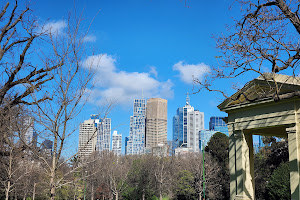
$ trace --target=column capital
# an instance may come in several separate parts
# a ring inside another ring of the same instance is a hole
[[[232,132],[234,133],[233,134],[234,138],[239,139],[243,139],[244,137],[243,131],[241,130],[236,130]]]
[[[286,131],[289,135],[289,133],[296,133],[296,126],[291,126],[293,127],[288,127],[287,126]]]

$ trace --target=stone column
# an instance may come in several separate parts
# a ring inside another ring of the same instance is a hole
[[[297,126],[286,128],[286,131],[288,135],[289,154],[290,168],[290,182],[291,194],[291,198],[292,200],[296,200],[300,199],[300,191],[299,187],[300,177],[300,168],[299,164],[300,158],[300,143],[299,139],[300,139],[299,125],[295,125]]]
[[[253,158],[254,160],[252,134],[246,134],[239,130],[234,132],[230,135],[229,142],[229,156],[230,178],[230,195],[232,200],[254,200],[254,192],[255,188],[254,181],[254,165]]]

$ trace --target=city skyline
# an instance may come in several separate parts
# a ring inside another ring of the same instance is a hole
[[[227,124],[223,121],[223,117],[215,116],[210,117],[209,126],[211,130],[204,130],[204,113],[191,106],[189,94],[186,94],[186,105],[178,108],[175,116],[173,116],[173,132],[167,132],[167,100],[159,98],[139,99],[134,99],[133,106],[133,115],[129,117],[131,122],[129,136],[125,136],[125,140],[122,140],[122,134],[118,134],[117,130],[111,130],[111,122],[114,121],[110,118],[100,118],[98,114],[91,115],[91,119],[85,121],[80,125],[79,154],[81,155],[85,153],[80,152],[82,148],[82,141],[87,141],[87,138],[83,139],[83,134],[88,134],[88,138],[94,132],[96,132],[95,140],[90,139],[91,141],[87,148],[89,153],[96,150],[100,152],[104,150],[112,151],[118,155],[124,154],[133,155],[138,155],[152,152],[152,148],[161,148],[168,143],[167,135],[172,135],[173,140],[172,144],[173,152],[177,152],[175,150],[186,152],[199,152],[201,149],[202,141],[205,141],[205,146],[213,134],[217,132],[222,132],[228,135],[228,131]],[[125,147],[125,151],[120,150]]]
[[[93,61],[99,64],[95,71],[94,86],[89,96],[87,104],[77,119],[77,124],[89,118],[91,113],[103,113],[107,104],[113,104],[108,114],[112,121],[111,128],[123,133],[122,138],[124,142],[128,132],[130,121],[127,116],[133,115],[131,105],[134,98],[141,98],[144,94],[145,98],[155,97],[168,99],[168,132],[172,132],[172,119],[178,107],[184,106],[186,92],[190,93],[191,103],[205,113],[205,122],[209,121],[209,116],[225,116],[225,113],[220,112],[216,106],[225,99],[218,93],[204,91],[197,94],[197,84],[193,86],[193,77],[202,78],[212,67],[217,66],[219,53],[215,47],[215,41],[212,36],[226,31],[226,24],[232,23],[232,16],[240,15],[238,8],[234,10],[227,10],[231,3],[225,0],[218,1],[218,5],[213,1],[189,1],[186,6],[183,1],[130,1],[126,2],[117,0],[109,1],[84,1],[75,1],[78,12],[83,8],[89,12],[83,12],[84,18],[89,22],[94,19],[85,41],[91,52],[87,52],[87,58],[81,62],[87,64]],[[54,0],[32,5],[37,15],[43,20],[49,19],[47,23],[60,33],[64,33],[66,29],[65,11],[72,7],[74,1],[68,0],[61,2]],[[233,83],[221,84],[216,80],[216,85],[226,89],[228,94],[232,94],[235,90],[230,89]],[[69,145],[78,144],[79,128],[72,137]],[[238,80],[240,85],[251,79],[251,75],[244,79]],[[208,12],[209,8],[213,8],[215,12]],[[172,140],[172,136],[168,134],[168,140]],[[208,123],[204,127],[208,130]],[[57,7],[58,3],[62,6]]]

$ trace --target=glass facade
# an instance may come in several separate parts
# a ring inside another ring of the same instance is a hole
[[[96,149],[100,152],[105,150],[108,151],[110,150],[110,146],[111,128],[111,119],[109,118],[101,118],[97,124],[97,144]]]
[[[176,114],[173,118],[173,152],[174,154],[176,148],[189,148],[192,150],[190,151],[198,152],[199,130],[205,129],[204,128],[204,113],[197,111],[195,111],[193,107],[190,104],[189,98],[187,95],[186,103],[187,104],[183,107],[178,108]],[[197,147],[194,146],[196,145]]]
[[[228,136],[229,136],[228,127],[224,120],[222,119],[225,117],[223,117],[214,116],[210,118],[209,126],[209,130],[211,130],[223,133],[227,135]]]
[[[127,143],[127,148],[126,152],[129,156],[130,155],[144,154],[145,147],[145,129],[146,109],[146,100],[142,98],[143,99],[136,99],[134,100],[133,109],[133,116],[130,117],[130,128],[129,139]]]

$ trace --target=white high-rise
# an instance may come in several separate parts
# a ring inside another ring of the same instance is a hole
[[[127,146],[126,153],[129,155],[133,155],[144,154],[145,149],[144,144],[145,146],[145,128],[146,108],[146,103],[145,99],[141,98],[143,99],[135,99],[134,101],[134,105],[133,116],[130,117],[130,128],[129,139],[127,142]]]
[[[111,119],[109,118],[102,118],[104,119],[99,119],[99,121],[97,124],[97,130],[98,128],[97,135],[97,151],[101,152],[102,151],[109,151],[110,149],[110,144],[111,126]]]
[[[84,122],[80,124],[79,135],[79,144],[78,148],[79,152],[79,157],[88,157],[92,152],[96,150],[97,135],[97,131],[95,123],[95,119],[88,119],[90,120],[85,120]]]
[[[34,121],[33,117],[26,117],[24,121],[24,131],[25,129],[24,138],[24,142],[28,145],[32,145],[34,141],[35,138],[34,133]]]
[[[201,130],[204,130],[204,113],[197,110],[193,110],[195,111],[188,112],[188,126],[187,147],[192,149],[193,152],[199,152],[199,135]]]
[[[121,150],[122,138],[122,134],[118,134],[117,131],[114,131],[112,137],[112,153],[113,151],[116,155],[120,156],[121,154]]]
[[[199,131],[204,129],[204,113],[193,109],[195,108],[190,105],[190,100],[188,94],[186,100],[186,105],[183,107],[177,109],[177,113],[173,118],[173,151],[174,153],[176,148],[186,148],[190,150],[188,151],[195,152],[199,152]]]

